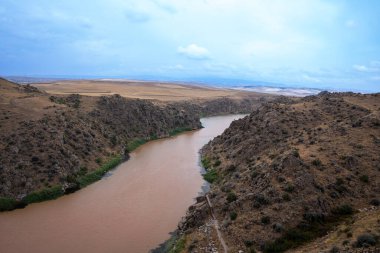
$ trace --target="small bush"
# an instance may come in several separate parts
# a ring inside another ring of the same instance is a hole
[[[235,212],[231,212],[230,215],[230,219],[232,220],[236,220],[237,216],[237,213]]]
[[[178,253],[183,252],[184,248],[185,250],[186,241],[185,237],[182,236],[182,237],[177,240],[173,246],[169,251],[169,253]]]
[[[311,165],[317,166],[321,166],[322,164],[322,162],[318,159],[313,160],[311,163],[313,164]]]
[[[361,177],[360,175],[360,179],[359,177],[360,181],[361,181],[365,183],[368,183],[369,182],[369,178],[368,175],[362,175]]]
[[[299,152],[299,151],[295,149],[295,150],[292,151],[293,156],[297,157],[298,159],[300,157]]]
[[[249,248],[249,247],[253,246],[253,241],[251,240],[244,240],[244,242],[245,246]]]
[[[284,190],[289,193],[292,193],[294,191],[295,187],[292,185],[288,185]]]
[[[261,219],[261,223],[267,225],[270,223],[270,217],[268,216],[263,216]]]
[[[286,201],[290,201],[291,199],[290,195],[287,193],[286,193],[282,195],[283,200]]]
[[[128,148],[126,148],[128,152],[131,152],[147,142],[147,140],[143,139],[137,139],[133,140],[129,142],[128,141],[127,147]]]
[[[330,250],[329,252],[332,253],[339,253],[340,251],[340,250],[337,246],[333,246]]]
[[[343,204],[345,205],[342,205],[334,209],[333,210],[332,212],[337,215],[350,215],[354,213],[354,212],[353,208],[349,205],[347,204]]]
[[[7,211],[15,209],[17,205],[17,201],[14,199],[10,198],[0,197],[0,211]]]
[[[211,183],[215,182],[218,178],[218,174],[216,170],[214,169],[209,169],[209,171],[208,169],[204,175],[203,173],[203,177],[207,182]]]
[[[214,163],[214,166],[217,167],[221,164],[221,161],[220,160],[216,160]]]
[[[336,180],[335,184],[338,186],[340,186],[344,184],[344,180],[341,178],[336,178]]]
[[[226,197],[228,203],[230,203],[237,200],[237,197],[235,193],[231,192],[230,191],[227,195],[227,199]]]
[[[370,205],[377,206],[379,206],[380,204],[380,200],[376,199],[372,199],[370,202]]]
[[[207,157],[203,157],[201,160],[202,167],[206,169],[206,170],[210,168],[211,163],[209,158]]]
[[[366,233],[359,236],[358,237],[356,243],[356,247],[365,247],[372,246],[376,245],[376,237],[371,234]]]

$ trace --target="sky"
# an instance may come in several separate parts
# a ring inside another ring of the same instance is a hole
[[[0,0],[0,76],[56,76],[97,77],[152,78],[174,80],[231,80],[242,80],[277,83],[301,87],[326,88],[380,92],[380,1],[375,0],[349,1],[337,0],[178,0]]]

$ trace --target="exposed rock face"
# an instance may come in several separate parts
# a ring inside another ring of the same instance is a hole
[[[0,178],[0,197],[9,197],[19,199],[31,192],[47,187],[57,185],[69,185],[70,181],[75,175],[92,171],[98,168],[100,163],[115,154],[125,154],[127,145],[134,140],[166,137],[173,131],[180,129],[197,129],[201,127],[199,119],[201,114],[206,115],[239,111],[247,112],[251,110],[256,101],[246,102],[240,102],[221,99],[210,106],[197,102],[154,103],[150,101],[137,99],[127,99],[118,95],[99,97],[88,97],[75,94],[66,96],[50,96],[31,86],[22,86],[0,79]]]
[[[349,93],[325,93],[296,100],[282,98],[265,104],[245,118],[233,122],[230,127],[203,148],[202,156],[210,170],[216,171],[217,177],[211,188],[209,195],[213,204],[215,214],[222,225],[224,235],[231,252],[246,251],[252,248],[263,249],[266,243],[282,236],[284,232],[292,228],[306,226],[315,222],[322,222],[328,217],[346,212],[350,207],[357,209],[368,207],[373,199],[380,199],[380,94],[364,95]],[[190,242],[196,233],[199,220],[197,224],[180,224],[187,232],[187,236]],[[189,211],[189,216],[200,213],[201,209],[199,203]],[[188,228],[194,225],[193,233]],[[196,241],[208,240],[196,238]],[[207,222],[208,216],[202,222]]]

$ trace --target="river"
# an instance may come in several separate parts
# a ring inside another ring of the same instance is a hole
[[[244,115],[229,115],[201,119],[203,129],[182,134],[175,137],[153,141],[146,144],[131,153],[131,158],[126,162],[120,165],[101,180],[73,194],[64,196],[56,200],[32,204],[23,209],[0,213],[0,253],[16,253],[37,252],[41,253],[78,252],[110,252],[115,253],[122,252],[135,253],[147,252],[166,240],[170,237],[169,233],[175,230],[179,221],[185,214],[188,207],[194,203],[194,198],[202,191],[202,187],[205,183],[200,174],[199,159],[199,149],[213,138],[223,132],[234,119],[240,118]]]

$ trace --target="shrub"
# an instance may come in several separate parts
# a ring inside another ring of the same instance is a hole
[[[244,240],[244,242],[245,246],[249,248],[249,247],[253,246],[253,241],[251,240]]]
[[[286,193],[282,195],[283,200],[286,201],[290,201],[291,199],[290,195],[287,193]]]
[[[294,191],[295,187],[293,185],[289,185],[284,189],[285,191],[290,193]]]
[[[192,129],[193,128],[185,127],[179,127],[181,128],[177,128],[169,132],[170,137],[171,136],[174,136],[186,131],[191,131]]]
[[[365,183],[368,183],[369,182],[369,178],[368,175],[362,175],[361,177],[360,175],[360,179],[359,177],[360,181],[361,181]]]
[[[182,252],[185,248],[186,241],[185,237],[182,236],[182,237],[177,240],[173,246],[169,251],[169,253],[178,253]]]
[[[339,206],[332,210],[333,214],[340,215],[350,215],[354,213],[354,212],[353,208],[349,205],[347,204],[346,204]]]
[[[311,163],[313,164],[311,165],[317,166],[321,166],[322,164],[322,162],[318,159],[314,159]]]
[[[98,157],[95,159],[95,161],[97,164],[101,164],[102,162],[102,158]]]
[[[216,167],[220,165],[221,163],[221,161],[220,160],[216,160],[214,163],[215,168]]]
[[[296,149],[292,151],[293,156],[294,156],[298,158],[300,157],[299,153],[300,152]]]
[[[270,217],[268,216],[263,216],[261,219],[261,223],[266,225],[270,223]]]
[[[231,212],[230,215],[230,219],[232,220],[236,220],[237,216],[237,213],[235,212]]]
[[[147,140],[143,139],[137,139],[133,140],[127,143],[127,148],[126,148],[128,152],[131,152],[147,142]]]
[[[17,205],[17,201],[14,199],[10,198],[0,197],[0,211],[7,211],[15,209]]]
[[[377,206],[379,206],[380,205],[380,201],[377,199],[373,199],[370,201],[370,205]]]
[[[216,170],[214,169],[209,169],[209,171],[208,169],[204,175],[203,173],[203,177],[207,182],[211,183],[215,182],[218,178],[218,174]]]
[[[201,160],[202,167],[203,167],[207,170],[209,167],[210,169],[210,159],[207,157],[203,157]]]
[[[340,251],[340,250],[337,246],[333,246],[330,250],[329,252],[332,253],[339,253]]]
[[[336,178],[336,180],[335,184],[339,186],[344,184],[344,180],[341,178]]]
[[[231,192],[230,191],[227,195],[227,199],[226,197],[228,203],[230,203],[237,200],[237,197],[235,193]]]
[[[376,238],[371,234],[366,233],[359,236],[358,237],[356,243],[356,247],[365,247],[372,246],[376,245]]]

